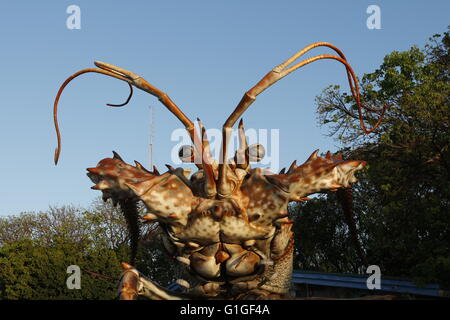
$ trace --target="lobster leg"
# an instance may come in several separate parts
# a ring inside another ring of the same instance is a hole
[[[152,300],[179,300],[188,299],[187,295],[173,292],[147,279],[139,273],[139,271],[133,267],[125,263],[122,263],[123,272],[119,283],[118,294],[119,300],[137,300],[138,296],[143,296]]]
[[[137,204],[134,199],[125,199],[119,201],[119,204],[126,220],[127,225],[130,238],[131,249],[130,260],[132,264],[135,264],[138,248],[138,244],[140,236],[140,227],[138,219]]]
[[[352,187],[348,188],[344,188],[337,190],[337,197],[341,205],[344,212],[344,216],[347,224],[349,228],[351,236],[357,251],[357,253],[362,264],[367,266],[368,264],[367,258],[364,253],[358,234],[355,221],[353,214],[353,208],[352,204],[353,200],[352,193]]]

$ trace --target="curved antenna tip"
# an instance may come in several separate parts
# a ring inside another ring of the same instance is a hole
[[[131,84],[130,83],[126,83],[129,85],[130,92],[128,97],[124,103],[119,104],[115,104],[107,103],[106,105],[110,107],[122,107],[128,104],[131,99],[133,95],[133,88]]]
[[[55,166],[58,164],[59,156],[59,151],[57,150],[55,150],[54,158],[54,162]]]

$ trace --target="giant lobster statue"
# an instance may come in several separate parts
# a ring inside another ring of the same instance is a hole
[[[128,82],[131,92],[127,100],[124,105],[131,99],[132,85],[155,96],[183,123],[192,141],[192,146],[185,146],[179,151],[182,161],[194,163],[199,170],[191,175],[188,170],[168,166],[169,170],[161,175],[155,168],[151,172],[136,161],[135,166],[125,163],[115,151],[114,157],[101,160],[96,167],[88,168],[87,174],[94,184],[92,189],[102,191],[104,201],[111,199],[122,208],[132,232],[132,245],[133,257],[136,253],[138,225],[137,203],[141,201],[147,210],[144,220],[158,222],[163,229],[162,242],[169,253],[177,260],[185,278],[177,281],[186,288],[183,293],[172,292],[150,280],[129,264],[122,263],[123,271],[119,286],[119,298],[124,299],[136,299],[139,295],[152,299],[277,299],[290,297],[288,291],[292,273],[294,238],[291,229],[293,221],[288,218],[288,202],[308,200],[307,195],[332,191],[349,192],[352,183],[356,181],[355,172],[363,168],[366,162],[359,160],[344,160],[341,155],[331,155],[329,151],[325,157],[319,157],[317,150],[300,166],[294,161],[288,170],[275,174],[265,169],[251,168],[250,163],[261,160],[264,152],[263,146],[256,144],[248,147],[242,120],[238,127],[239,146],[233,158],[227,159],[229,142],[234,125],[261,92],[293,71],[316,60],[327,59],[337,60],[345,66],[352,94],[358,105],[361,127],[365,133],[370,133],[380,122],[385,110],[369,108],[361,103],[357,79],[351,67],[341,51],[330,43],[320,42],[306,47],[272,70],[244,95],[236,108],[223,125],[223,136],[221,153],[219,161],[212,159],[205,128],[199,120],[199,131],[193,123],[175,104],[168,96],[138,75],[118,67],[102,62],[95,62],[96,68],[84,69],[74,74],[63,83],[55,99],[54,116],[58,145],[55,154],[55,165],[58,160],[61,148],[61,142],[57,119],[57,105],[64,87],[74,78],[84,73],[94,72],[103,74]],[[334,50],[338,55],[318,55],[289,66],[309,50],[324,45]],[[371,130],[367,130],[363,121],[362,109],[379,112],[382,116]]]

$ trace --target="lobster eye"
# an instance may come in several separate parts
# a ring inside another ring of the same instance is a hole
[[[193,146],[187,145],[185,145],[180,148],[178,153],[179,159],[183,162],[188,163],[192,163],[194,160],[194,150]]]
[[[253,144],[249,146],[246,151],[250,162],[258,162],[262,160],[264,158],[265,154],[265,148],[260,144]]]

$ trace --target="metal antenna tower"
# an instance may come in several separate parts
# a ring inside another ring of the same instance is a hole
[[[150,122],[149,135],[149,155],[148,153],[149,159],[149,170],[153,170],[153,144],[155,127],[154,126],[154,110],[153,106],[150,105],[149,108],[149,118]]]

